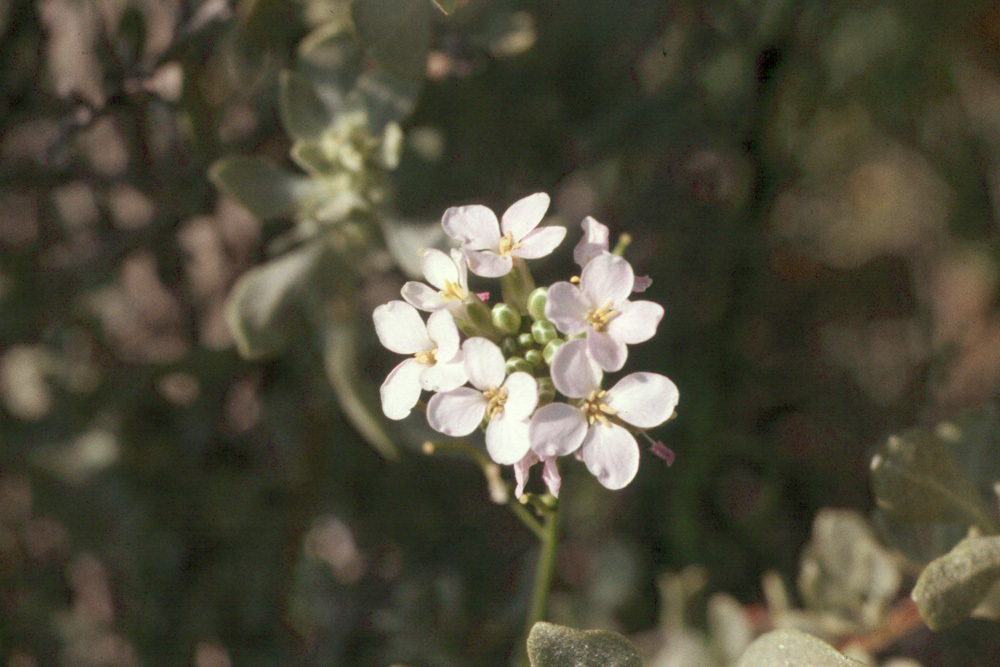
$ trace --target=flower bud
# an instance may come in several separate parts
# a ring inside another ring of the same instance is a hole
[[[538,287],[529,294],[527,301],[527,306],[529,314],[536,320],[541,320],[545,318],[545,307],[547,299],[547,287]]]
[[[517,338],[517,342],[520,347],[524,349],[529,349],[534,347],[535,343],[533,336],[529,333],[522,333]]]
[[[511,337],[506,337],[501,340],[500,348],[505,358],[509,358],[516,355],[519,350],[516,340]]]
[[[511,374],[518,371],[522,371],[531,374],[534,369],[525,359],[516,356],[508,359],[507,358],[505,370],[507,375]]]
[[[547,320],[543,319],[538,319],[532,324],[531,331],[534,340],[540,345],[544,345],[556,338],[558,334],[553,324]]]
[[[556,390],[551,379],[546,377],[546,378],[536,378],[539,405],[552,402],[555,398]]]
[[[536,349],[532,349],[524,352],[524,359],[534,367],[541,367],[545,362],[542,353]]]
[[[486,305],[477,299],[472,299],[467,306],[467,312],[468,318],[473,325],[482,332],[487,332],[493,330],[493,325],[490,311]]]
[[[492,323],[497,329],[506,334],[513,334],[517,332],[521,325],[521,315],[514,309],[505,303],[498,303],[493,308],[491,312]]]
[[[547,343],[542,352],[545,362],[551,364],[551,361],[556,351],[565,341],[561,339],[557,338]]]

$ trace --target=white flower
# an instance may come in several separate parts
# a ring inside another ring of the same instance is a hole
[[[431,312],[447,308],[453,310],[464,305],[469,296],[466,260],[460,251],[452,248],[450,256],[437,249],[425,249],[421,255],[421,269],[426,279],[436,290],[426,284],[414,281],[406,282],[401,291],[403,298],[418,309]]]
[[[434,395],[428,403],[427,416],[430,426],[439,432],[452,436],[464,436],[471,433],[488,417],[489,421],[486,431],[486,446],[490,455],[497,463],[511,465],[522,459],[529,449],[528,430],[528,419],[537,405],[537,387],[535,379],[525,372],[515,372],[505,379],[505,362],[501,349],[487,339],[475,337],[467,340],[462,347],[468,379],[475,389],[468,387],[460,387],[451,391]]]
[[[552,456],[546,457],[540,457],[533,451],[529,451],[521,460],[514,464],[514,470],[516,486],[515,494],[519,499],[523,494],[525,485],[528,478],[530,467],[539,462],[544,462],[542,477],[545,484],[551,494],[558,498],[561,483],[561,479],[556,462],[556,457]]]
[[[433,312],[425,325],[418,312],[410,305],[401,301],[393,301],[375,308],[373,318],[377,335],[383,346],[394,352],[413,356],[397,365],[389,374],[380,389],[383,412],[391,419],[398,420],[407,417],[419,399],[421,389],[429,391],[450,391],[464,384],[467,380],[459,344],[459,332],[450,313],[446,311]]]
[[[658,426],[672,415],[679,399],[677,387],[667,377],[653,373],[633,373],[623,378],[608,391],[601,390],[602,372],[590,357],[585,340],[571,340],[560,347],[552,359],[552,380],[558,390],[571,399],[579,399],[578,405],[552,403],[539,408],[531,420],[529,431],[532,450],[542,458],[569,454],[579,449],[578,455],[603,486],[613,490],[624,488],[638,472],[640,452],[634,436],[620,422],[644,429]]]
[[[582,269],[593,259],[598,256],[609,252],[609,228],[590,216],[586,216],[580,224],[585,234],[574,249],[574,260]],[[636,293],[644,292],[652,284],[652,280],[647,276],[635,276],[632,291]]]
[[[483,277],[499,277],[509,273],[513,265],[513,258],[534,259],[549,255],[566,235],[566,228],[559,226],[537,228],[549,206],[550,200],[546,193],[535,193],[516,202],[508,208],[499,223],[495,214],[486,206],[476,205],[449,208],[443,216],[442,225],[446,234],[462,242],[462,250],[468,259],[470,271]]]
[[[582,270],[579,287],[569,282],[557,282],[548,289],[545,315],[561,332],[573,336],[585,333],[589,351],[602,369],[614,372],[622,368],[627,357],[627,344],[636,344],[650,339],[655,334],[656,328],[664,313],[662,306],[650,301],[628,301],[634,285],[633,270],[627,261],[620,257],[606,253],[591,259]]]

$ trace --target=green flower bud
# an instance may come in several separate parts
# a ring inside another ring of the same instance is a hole
[[[534,349],[524,352],[524,359],[530,364],[535,367],[540,367],[545,363],[541,351]]]
[[[539,405],[540,405],[552,402],[555,398],[556,390],[552,381],[550,378],[536,378]]]
[[[502,352],[505,358],[516,356],[519,350],[516,340],[511,337],[506,337],[502,339],[500,346]]]
[[[538,287],[529,294],[527,301],[527,306],[529,314],[536,320],[541,320],[545,319],[545,307],[547,300],[547,287]]]
[[[513,334],[517,332],[521,325],[521,315],[514,309],[505,303],[498,303],[492,308],[491,315],[493,325],[503,333],[508,334]]]
[[[539,319],[532,324],[531,331],[533,337],[536,342],[541,345],[545,345],[557,337],[558,333],[552,323],[543,319]]]
[[[529,373],[532,373],[534,369],[524,358],[514,356],[506,360],[506,374],[509,375],[517,371],[521,371]]]
[[[528,333],[522,333],[517,338],[517,342],[520,347],[524,349],[529,349],[534,347],[535,343],[532,334]]]
[[[469,321],[479,330],[478,335],[484,335],[485,333],[493,330],[493,325],[490,311],[485,303],[477,299],[472,299],[467,306],[467,313]]]
[[[550,341],[544,348],[542,352],[545,362],[551,365],[551,361],[556,351],[565,341],[561,339],[557,338]]]

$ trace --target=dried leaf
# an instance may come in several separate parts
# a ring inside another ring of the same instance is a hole
[[[962,541],[949,553],[931,562],[921,574],[911,595],[927,625],[933,630],[941,630],[953,626],[968,617],[984,599],[1000,578],[1000,536],[973,536]]]

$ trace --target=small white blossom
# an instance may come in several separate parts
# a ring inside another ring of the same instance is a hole
[[[436,249],[425,249],[421,255],[421,269],[430,286],[413,280],[405,283],[401,291],[403,298],[418,309],[431,312],[443,309],[453,310],[464,305],[470,294],[468,286],[467,263],[461,252],[453,248],[450,255]]]
[[[628,301],[634,285],[634,273],[628,262],[620,257],[605,252],[590,260],[582,270],[579,286],[566,282],[557,282],[548,289],[545,315],[559,331],[571,336],[585,334],[590,354],[605,371],[616,371],[621,369],[627,357],[627,344],[636,344],[650,339],[655,334],[656,328],[664,313],[662,306],[650,301]]]
[[[496,463],[511,465],[522,459],[529,450],[528,431],[528,419],[537,405],[537,384],[532,376],[524,372],[515,372],[505,378],[505,361],[500,348],[487,339],[475,337],[467,340],[462,347],[467,377],[474,388],[460,387],[451,391],[434,395],[429,401],[427,411],[428,422],[433,429],[450,436],[464,436],[470,434],[487,418],[486,439],[487,451]]]
[[[609,228],[590,216],[586,216],[581,223],[584,235],[574,249],[574,260],[582,269],[593,259],[598,256],[609,252],[610,248],[609,241]],[[636,293],[644,292],[652,284],[652,280],[647,276],[635,276],[632,291]]]
[[[464,384],[467,380],[459,343],[459,332],[450,313],[446,311],[433,312],[425,325],[418,312],[409,304],[399,301],[393,301],[376,308],[373,315],[377,336],[384,347],[399,354],[413,355],[394,368],[381,386],[380,392],[383,411],[390,419],[398,420],[407,417],[419,399],[421,391],[450,391]]]
[[[578,455],[603,486],[613,490],[622,488],[631,482],[638,470],[640,455],[638,443],[621,422],[643,429],[658,426],[671,417],[679,399],[679,393],[674,383],[664,376],[653,373],[634,373],[624,377],[608,391],[601,389],[603,373],[590,357],[585,340],[577,339],[568,342],[559,348],[552,360],[552,380],[558,390],[571,399],[578,399],[578,404],[552,403],[538,409],[531,420],[529,431],[532,450],[541,458],[566,455],[578,451]]]
[[[543,469],[542,478],[549,491],[553,496],[558,498],[561,482],[561,477],[554,456],[540,457],[533,451],[529,451],[521,460],[514,464],[515,485],[515,496],[519,498],[523,495],[525,485],[528,479],[530,467],[539,462],[543,462]]]
[[[499,223],[495,214],[486,206],[476,205],[449,208],[443,216],[442,225],[446,233],[462,243],[462,250],[468,259],[470,271],[483,277],[500,277],[510,272],[513,265],[513,258],[534,259],[549,255],[566,236],[566,228],[559,226],[538,227],[551,201],[546,193],[535,193],[516,202],[508,208]]]

